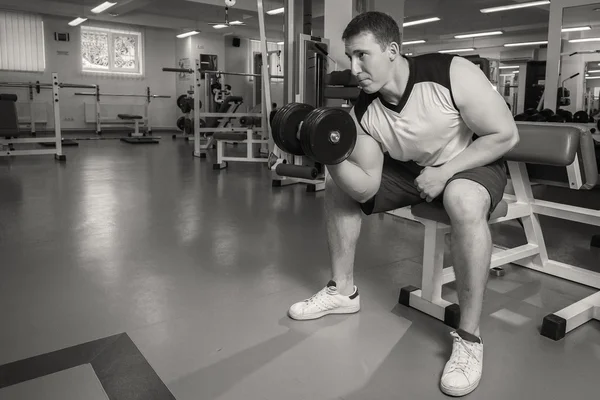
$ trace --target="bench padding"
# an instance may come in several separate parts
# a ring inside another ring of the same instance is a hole
[[[411,207],[411,212],[414,216],[443,223],[449,225],[451,224],[450,219],[443,206],[443,204],[436,202],[429,203],[425,202]],[[496,207],[490,216],[490,220],[492,220],[506,216],[508,211],[508,205],[506,201],[502,200]]]
[[[143,119],[143,116],[139,115],[123,114],[118,114],[118,118],[126,120],[138,120]]]
[[[517,125],[520,137],[520,142],[504,156],[506,160],[511,161],[523,162],[533,164],[539,164],[559,166],[567,166],[572,163],[579,148],[580,138],[582,132],[582,128],[577,126],[563,123],[540,123],[524,122],[518,121]]]

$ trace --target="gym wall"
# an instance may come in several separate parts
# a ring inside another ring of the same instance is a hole
[[[172,30],[135,26],[127,26],[91,21],[88,25],[113,28],[135,28],[144,34],[144,78],[111,78],[98,75],[83,75],[81,69],[80,28],[68,26],[69,19],[43,15],[44,27],[46,66],[44,73],[36,73],[1,71],[2,81],[36,82],[51,82],[51,74],[57,71],[60,82],[91,84],[100,84],[101,92],[112,93],[145,94],[148,85],[154,94],[171,95],[173,99],[156,99],[152,101],[149,112],[151,125],[155,128],[175,128],[176,114],[174,77],[160,70],[165,66],[173,66],[176,58],[176,37]],[[79,89],[61,90],[60,104],[63,129],[69,130],[86,129],[94,129],[94,124],[85,124],[84,102],[94,103],[94,97],[73,95],[77,91],[90,91]],[[35,96],[35,102],[42,101],[47,104],[47,128],[53,129],[53,116],[51,99],[52,91],[44,90]],[[144,104],[145,98],[107,98],[101,98],[102,103],[123,104]],[[28,102],[28,88],[0,88],[3,93],[18,93],[19,102]],[[59,42],[54,39],[54,32],[69,33],[70,42]]]

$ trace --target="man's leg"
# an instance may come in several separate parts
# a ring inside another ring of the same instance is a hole
[[[458,174],[446,185],[443,198],[444,206],[451,220],[451,248],[461,314],[459,329],[451,334],[454,340],[451,357],[445,365],[440,384],[443,393],[454,396],[463,396],[473,391],[479,385],[483,368],[483,343],[480,337],[479,327],[485,289],[491,260],[492,244],[488,221],[489,212],[501,200],[506,182],[506,176],[501,166],[495,164]]]
[[[444,196],[444,205],[451,221],[451,251],[456,278],[456,282],[461,313],[459,329],[479,337],[479,325],[485,288],[488,279],[492,248],[491,234],[487,220],[491,200],[488,191],[478,183],[463,178],[450,182],[446,188]]]
[[[414,185],[414,180],[419,173],[407,167],[402,163],[385,156],[380,187],[376,195],[366,203],[360,204],[347,194],[329,177],[326,182],[325,203],[325,211],[327,232],[332,273],[330,282],[320,291],[309,299],[292,305],[288,313],[291,318],[304,320],[317,318],[332,313],[344,313],[357,312],[360,308],[360,298],[357,288],[354,284],[353,274],[356,245],[360,234],[362,218],[362,213],[369,215],[395,209],[423,201]]]
[[[332,269],[332,280],[336,283],[338,292],[343,295],[350,296],[354,291],[354,285],[353,272],[356,246],[360,233],[362,218],[362,211],[358,203],[338,187],[332,179],[328,177],[326,182],[325,205],[325,213],[330,257]]]
[[[289,317],[299,320],[308,320],[318,318],[328,314],[341,314],[358,312],[360,308],[360,298],[358,294],[358,290],[354,285],[353,273],[356,244],[360,233],[362,218],[360,204],[347,194],[328,176],[326,180],[325,199],[325,212],[327,233],[332,271],[332,277],[327,286],[307,300],[293,304],[288,311]]]

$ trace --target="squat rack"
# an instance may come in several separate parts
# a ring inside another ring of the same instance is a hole
[[[9,138],[11,139],[0,138],[0,145],[9,147],[10,148],[0,150],[0,156],[38,155],[53,154],[57,160],[62,161],[67,160],[62,150],[62,137],[60,111],[59,101],[60,99],[60,89],[66,88],[91,89],[96,89],[98,85],[63,83],[58,81],[58,73],[52,73],[52,83],[35,83],[36,90],[45,89],[51,89],[53,93],[53,100],[52,100],[54,115],[54,137],[36,138]],[[44,149],[12,150],[11,145],[16,143],[32,143],[34,144],[55,143],[55,148]],[[34,84],[26,82],[0,82],[0,87],[10,87],[14,88],[21,87],[30,87]],[[14,133],[18,134],[18,131]]]

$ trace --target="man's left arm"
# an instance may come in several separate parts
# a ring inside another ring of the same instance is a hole
[[[503,156],[519,142],[518,129],[504,99],[493,87],[490,82],[480,69],[473,63],[461,57],[455,57],[452,62],[450,70],[450,78],[453,96],[462,118],[466,124],[479,138],[475,141],[461,153],[441,167],[450,177],[462,171],[489,164]]]

